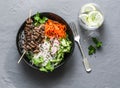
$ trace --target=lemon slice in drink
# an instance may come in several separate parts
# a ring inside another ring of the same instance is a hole
[[[80,14],[79,17],[81,21],[85,24],[88,24],[88,15],[86,14]]]
[[[96,11],[92,11],[88,14],[88,18],[89,26],[91,26],[98,27],[102,25],[100,24],[102,24],[104,19],[102,14],[100,13],[102,12]]]
[[[88,4],[84,5],[81,9],[81,13],[86,13],[96,10],[96,7],[92,4]]]

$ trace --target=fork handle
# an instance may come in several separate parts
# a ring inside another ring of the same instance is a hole
[[[91,68],[87,58],[86,57],[84,53],[81,45],[79,41],[77,41],[77,43],[81,52],[83,59],[83,63],[85,67],[86,72],[91,72],[92,69]]]
[[[85,59],[84,57],[83,61],[84,67],[85,65],[86,72],[91,72],[92,68],[91,70],[90,65],[86,57]]]

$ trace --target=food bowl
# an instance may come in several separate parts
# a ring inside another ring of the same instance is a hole
[[[49,12],[42,12],[44,13],[40,13],[41,17],[45,16],[46,17],[53,20],[57,21],[65,25],[66,25],[67,30],[66,31],[66,32],[68,35],[69,40],[72,42],[70,53],[65,54],[64,58],[65,59],[61,61],[61,63],[54,67],[56,69],[63,65],[63,64],[69,60],[72,53],[73,53],[74,47],[74,37],[71,29],[67,22],[61,17],[53,13]],[[23,55],[24,50],[22,46],[23,46],[24,36],[25,38],[24,33],[24,29],[26,21],[24,21],[20,28],[19,28],[16,39],[16,43],[18,51],[21,57],[22,53]],[[39,70],[39,67],[36,66],[30,62],[29,58],[25,55],[24,55],[23,59],[25,62],[26,63],[31,67],[35,69]],[[36,15],[31,16],[31,18],[32,18],[33,20],[33,17]]]

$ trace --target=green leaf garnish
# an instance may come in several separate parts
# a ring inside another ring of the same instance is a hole
[[[38,11],[34,17],[34,20],[37,21],[41,20],[40,19],[40,13],[39,15]]]
[[[96,44],[96,48],[100,48],[102,46],[102,42],[98,40],[98,39],[93,37],[92,39],[95,44]]]
[[[34,17],[34,25],[37,26],[41,24],[43,24],[49,19],[47,17],[43,17],[43,18],[40,17],[40,13],[38,11]]]
[[[46,17],[44,17],[41,19],[47,21],[49,19]]]
[[[90,55],[94,55],[92,54],[96,53],[96,50],[94,46],[90,45],[88,48],[89,52],[87,53]]]

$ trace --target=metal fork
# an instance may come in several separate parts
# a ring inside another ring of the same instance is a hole
[[[72,23],[71,21],[70,26],[72,30],[74,35],[74,39],[75,41],[78,45],[81,52],[83,58],[83,62],[86,72],[90,72],[92,70],[88,61],[83,51],[80,41],[80,36],[76,27],[75,23],[73,21]]]

